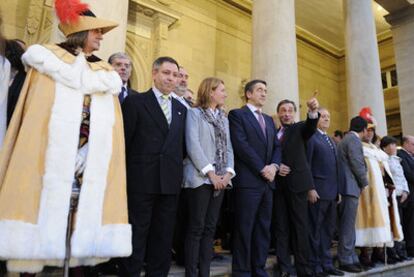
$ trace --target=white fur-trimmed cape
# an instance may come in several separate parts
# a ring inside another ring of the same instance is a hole
[[[55,95],[48,126],[48,143],[45,155],[45,166],[38,218],[36,224],[15,220],[0,220],[0,258],[8,260],[8,269],[12,271],[37,272],[41,271],[44,265],[62,265],[65,254],[65,240],[70,198],[75,166],[84,96],[91,94],[89,147],[75,224],[75,229],[71,239],[71,266],[95,264],[111,257],[129,256],[132,250],[131,243],[131,228],[129,224],[103,224],[103,207],[108,173],[112,152],[113,127],[115,122],[114,95],[119,93],[122,83],[118,74],[109,70],[92,70],[83,54],[79,54],[72,63],[66,63],[57,57],[54,52],[40,45],[34,45],[29,48],[23,57],[24,64],[52,78],[55,82]]]

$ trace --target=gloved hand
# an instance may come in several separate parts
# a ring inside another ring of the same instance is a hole
[[[83,173],[84,169],[85,170],[87,158],[88,150],[88,143],[87,143],[79,149],[76,157],[75,170],[76,175]]]

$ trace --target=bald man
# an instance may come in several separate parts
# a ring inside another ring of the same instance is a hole
[[[403,168],[404,174],[409,186],[410,193],[407,200],[405,201],[405,205],[402,212],[403,224],[403,230],[406,243],[407,255],[414,258],[414,192],[413,194],[414,188],[414,136],[404,136],[402,140],[402,149],[398,150],[397,154],[401,159],[401,164]]]

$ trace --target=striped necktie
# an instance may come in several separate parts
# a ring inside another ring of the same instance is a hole
[[[329,137],[324,133],[323,135],[322,133],[322,135],[329,145],[332,151],[333,149],[334,151],[334,147]]]
[[[164,95],[164,93],[161,97],[161,105],[160,105],[163,112],[167,120],[168,124],[172,123],[171,122],[171,112],[169,107],[169,103],[170,99],[169,95]]]

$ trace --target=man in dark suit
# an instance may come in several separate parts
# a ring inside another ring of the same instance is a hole
[[[279,167],[281,155],[279,142],[275,139],[276,131],[272,118],[261,111],[266,99],[267,90],[265,81],[260,80],[252,80],[245,85],[245,96],[248,104],[241,108],[230,111],[229,116],[230,130],[235,159],[235,169],[237,173],[233,180],[235,203],[235,224],[233,248],[232,276],[267,276],[265,266],[270,240],[270,230],[272,206],[272,191],[275,187],[274,178]]]
[[[292,248],[295,258],[296,271],[298,276],[313,276],[313,271],[309,264],[310,247],[309,242],[308,201],[308,197],[313,197],[314,187],[311,172],[307,160],[305,147],[308,140],[316,131],[319,115],[318,111],[319,105],[318,100],[314,97],[307,101],[308,113],[306,121],[295,123],[296,106],[294,102],[286,99],[279,102],[277,108],[277,114],[281,124],[277,137],[281,143],[282,149],[282,161],[276,181],[278,185],[274,193],[274,208],[273,212],[274,220],[273,233],[276,246],[276,252],[278,259],[278,265],[282,276],[288,276],[293,273],[290,256],[290,243],[292,244]]]
[[[401,159],[401,164],[403,168],[404,174],[409,186],[410,193],[403,209],[403,218],[402,222],[404,234],[406,245],[407,255],[414,258],[414,192],[414,136],[404,136],[402,142],[402,149],[398,150],[397,154]]]
[[[338,191],[338,168],[336,148],[336,144],[327,134],[330,124],[330,114],[327,109],[321,108],[319,110],[320,115],[317,132],[311,137],[307,144],[307,155],[308,161],[312,174],[315,188],[314,197],[309,200],[310,239],[311,253],[310,263],[315,273],[321,276],[331,275],[342,276],[344,273],[336,269],[333,264],[331,252],[331,244],[336,226],[336,214]]]
[[[339,170],[339,192],[342,197],[341,203],[339,205],[339,240],[338,251],[339,269],[344,271],[356,273],[362,270],[358,257],[355,252],[355,243],[356,239],[355,222],[361,192],[368,184],[367,169],[364,158],[361,140],[368,135],[367,126],[367,121],[361,117],[358,116],[351,119],[350,130],[341,141],[338,145],[337,149]]]
[[[177,219],[174,232],[173,247],[173,251],[175,255],[175,260],[176,264],[180,266],[184,266],[184,258],[185,260],[184,251],[185,239],[187,227],[188,217],[188,201],[187,194],[188,188],[182,188],[179,197],[177,212]],[[188,88],[188,83],[189,75],[182,65],[180,66],[179,71],[177,82],[175,90],[171,95],[188,109],[189,109],[194,105],[186,99],[184,95]]]
[[[107,61],[113,66],[114,70],[119,74],[123,83],[120,93],[118,96],[119,99],[121,104],[122,104],[127,96],[133,93],[137,93],[137,92],[129,87],[129,81],[132,71],[132,64],[131,59],[127,54],[122,52],[112,54]]]
[[[129,219],[132,225],[133,241],[133,253],[128,259],[124,260],[123,267],[124,272],[122,276],[139,276],[145,258],[147,276],[167,276],[170,268],[172,242],[178,197],[181,187],[183,172],[184,134],[185,126],[186,108],[170,95],[175,87],[178,74],[178,63],[170,57],[161,57],[154,61],[152,71],[153,87],[145,93],[139,93],[128,96],[122,106],[123,110],[127,166],[127,184]]]

